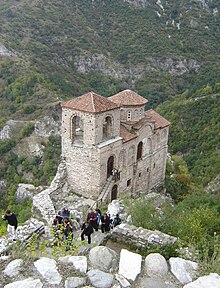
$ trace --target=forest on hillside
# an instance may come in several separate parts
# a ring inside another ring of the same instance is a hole
[[[166,191],[172,196],[175,206],[163,207],[164,218],[160,216],[151,204],[142,199],[134,203],[134,208],[140,212],[134,220],[134,225],[144,225],[139,219],[147,219],[151,229],[159,229],[182,238],[185,245],[193,245],[201,251],[200,260],[216,267],[220,267],[216,261],[220,252],[215,248],[216,242],[220,246],[216,234],[219,234],[219,220],[220,208],[219,191],[214,194],[207,194],[203,189],[219,174],[220,168],[219,146],[220,100],[220,4],[218,0],[202,1],[148,0],[146,5],[141,5],[142,1],[110,0],[68,0],[64,1],[56,0],[0,0],[0,132],[10,119],[24,121],[23,126],[15,131],[10,139],[0,140],[0,208],[2,212],[7,207],[17,213],[20,224],[31,216],[31,199],[18,203],[15,194],[18,182],[45,186],[49,185],[55,174],[60,159],[61,141],[59,136],[53,135],[40,141],[44,151],[43,155],[31,157],[25,153],[18,153],[18,149],[34,135],[35,121],[41,117],[50,115],[54,121],[58,121],[57,110],[52,108],[61,101],[65,101],[89,91],[93,91],[106,97],[128,88],[133,90],[149,100],[147,109],[153,108],[171,122],[169,141],[169,151],[174,164],[167,163],[167,172],[165,185]],[[0,223],[0,235],[6,232],[5,224]],[[132,204],[129,212],[133,214]]]

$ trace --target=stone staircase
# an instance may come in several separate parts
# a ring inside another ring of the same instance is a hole
[[[106,182],[101,192],[98,197],[98,200],[97,198],[98,203],[104,203],[106,201],[110,191],[110,189],[113,183],[113,176],[111,175],[106,181]]]

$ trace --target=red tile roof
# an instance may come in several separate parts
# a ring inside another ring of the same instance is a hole
[[[120,135],[123,139],[123,142],[127,142],[137,137],[137,135],[135,134],[130,133],[122,123],[120,126]]]
[[[151,109],[145,112],[145,119],[151,121],[155,121],[154,126],[155,129],[163,128],[170,125],[171,123],[152,109]]]
[[[145,105],[148,101],[148,100],[139,95],[135,92],[130,90],[126,90],[119,92],[120,93],[114,95],[110,97],[107,98],[120,106],[138,106]]]
[[[69,101],[65,102],[62,103],[61,106],[64,107],[81,111],[93,113],[97,113],[115,109],[119,108],[119,106],[106,98],[103,97],[93,92],[89,92],[79,97],[73,99]]]

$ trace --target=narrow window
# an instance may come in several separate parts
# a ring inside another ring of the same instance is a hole
[[[103,124],[103,140],[105,140],[110,139],[113,135],[113,127],[112,118],[109,116],[107,116],[104,121]]]
[[[127,187],[130,186],[131,182],[131,180],[130,178],[127,182]]]
[[[128,111],[127,114],[127,121],[131,121],[131,111]]]
[[[139,142],[137,149],[137,160],[141,159],[142,155],[143,146],[143,142]]]

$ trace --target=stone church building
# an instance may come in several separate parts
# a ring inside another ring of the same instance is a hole
[[[126,90],[110,97],[105,98],[93,92],[90,92],[61,104],[62,108],[62,155],[66,161],[68,182],[71,186],[73,191],[84,196],[98,200],[101,202],[107,202],[117,198],[123,193],[133,196],[139,195],[141,193],[146,193],[163,184],[165,176],[168,136],[168,132],[170,123],[156,112],[152,109],[145,112],[145,105],[148,101],[136,93],[130,90]]]

